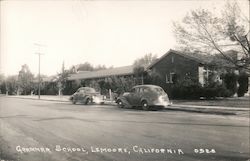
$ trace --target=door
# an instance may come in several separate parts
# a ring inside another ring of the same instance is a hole
[[[126,98],[129,104],[133,106],[134,104],[134,100],[133,100],[135,96],[135,88],[132,88],[130,92],[129,93]]]
[[[133,106],[137,106],[140,105],[140,88],[136,87],[138,88],[133,88],[129,95],[128,99],[129,103]]]
[[[140,106],[141,104],[142,90],[142,89],[143,88],[139,87],[135,89],[135,94],[133,98],[133,102],[134,106]]]

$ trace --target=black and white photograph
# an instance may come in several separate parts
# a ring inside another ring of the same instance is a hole
[[[0,0],[0,161],[250,161],[250,13],[250,0]]]

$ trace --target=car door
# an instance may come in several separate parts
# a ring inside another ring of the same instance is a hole
[[[78,100],[80,101],[84,101],[85,92],[84,89],[81,89],[78,94]]]
[[[135,90],[135,93],[133,97],[133,102],[134,106],[140,106],[141,103],[142,89],[141,87],[137,87]]]
[[[80,89],[79,89],[75,92],[74,97],[74,99],[78,101],[79,99],[79,95]]]
[[[128,95],[126,97],[127,100],[130,105],[134,106],[134,100],[135,92],[135,88],[132,88]]]
[[[140,88],[138,87],[134,87],[129,96],[129,102],[132,106],[136,106],[140,105]]]

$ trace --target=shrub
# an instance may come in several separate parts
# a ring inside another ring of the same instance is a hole
[[[173,87],[171,91],[172,91],[172,97],[175,99],[200,99],[200,97],[203,97],[209,99],[213,99],[217,97],[227,97],[231,96],[231,91],[227,89],[224,85],[217,82],[214,82],[207,85],[203,87],[197,82],[191,79],[176,83]]]
[[[225,86],[230,92],[230,96],[232,96],[236,93],[237,89],[237,81],[238,77],[235,73],[231,72],[229,73],[224,74],[223,78],[225,85]]]
[[[175,83],[171,90],[172,98],[177,99],[199,99],[201,94],[201,85],[194,79],[190,78],[186,78],[183,80]]]
[[[208,85],[201,88],[202,92],[201,90],[202,95],[201,96],[209,99],[219,97],[227,97],[231,96],[231,91],[227,89],[224,85],[217,82],[213,82]]]
[[[248,90],[248,75],[245,73],[241,73],[243,74],[240,74],[238,79],[239,87],[237,93],[238,97],[240,97],[244,96],[244,95]]]

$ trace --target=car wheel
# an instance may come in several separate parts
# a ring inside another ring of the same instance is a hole
[[[149,110],[149,106],[147,102],[148,101],[143,100],[145,101],[142,101],[141,106],[142,104],[142,109],[145,110]]]
[[[85,105],[89,104],[91,100],[89,99],[91,98],[87,98],[85,102]]]
[[[118,107],[123,108],[124,106],[123,102],[120,100],[117,101]]]

